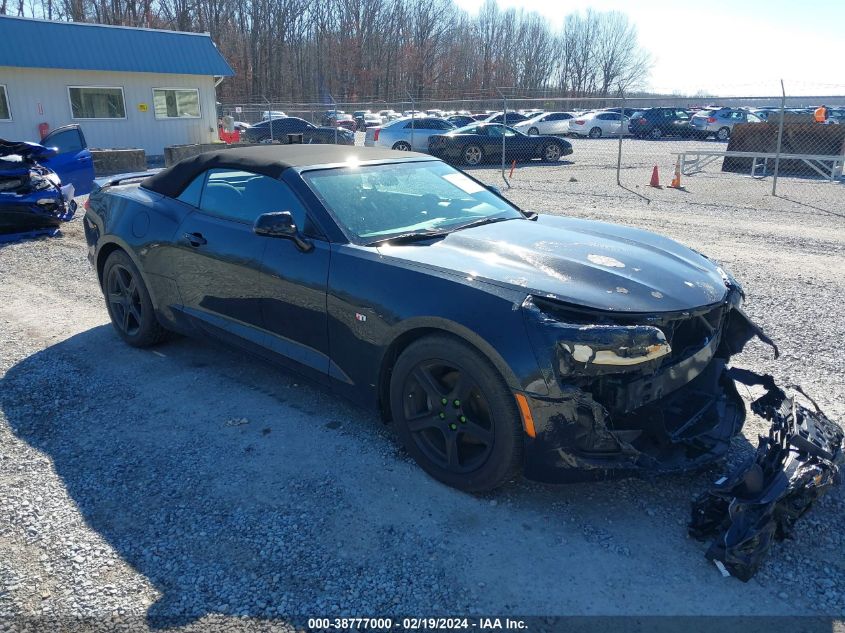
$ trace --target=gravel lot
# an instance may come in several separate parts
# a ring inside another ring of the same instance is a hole
[[[282,631],[292,616],[412,614],[809,615],[845,616],[845,499],[842,487],[827,496],[799,524],[794,540],[776,545],[760,573],[747,584],[722,576],[703,556],[706,546],[685,536],[690,502],[721,470],[658,479],[552,486],[516,481],[493,494],[472,497],[429,480],[401,451],[374,412],[362,411],[274,367],[205,342],[182,339],[145,352],[124,347],[109,326],[103,301],[87,262],[81,223],[77,218],[58,237],[3,246],[0,255],[0,630],[14,618],[36,629],[42,618],[89,618],[88,624],[120,621],[142,628],[173,624],[200,631],[237,624]],[[803,386],[834,419],[845,420],[845,308],[845,235],[842,184],[788,183],[792,191],[804,191],[801,203],[765,196],[766,183],[713,171],[684,180],[688,191],[646,189],[650,167],[646,158],[624,173],[630,191],[615,187],[615,171],[586,164],[517,167],[508,196],[524,208],[624,223],[662,232],[723,262],[746,285],[749,312],[781,346],[782,358],[772,363],[767,347],[753,343],[737,362]],[[730,460],[747,453],[766,424],[751,415]],[[488,182],[501,182],[497,169],[483,168],[473,173]],[[614,143],[589,140],[595,153],[614,154]]]

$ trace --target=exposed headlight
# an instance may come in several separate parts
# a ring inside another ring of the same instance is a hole
[[[671,353],[671,348],[662,330],[653,326],[598,325],[600,326],[579,326],[567,328],[566,337],[558,341],[561,350],[575,363],[608,367],[630,367],[658,359]]]
[[[530,295],[523,304],[523,308],[534,323],[540,339],[555,350],[561,374],[599,375],[641,370],[648,367],[650,362],[656,368],[660,359],[670,354],[672,349],[663,330],[653,325],[614,323],[597,315],[592,317],[586,312],[553,309],[542,298],[537,298],[538,306]]]

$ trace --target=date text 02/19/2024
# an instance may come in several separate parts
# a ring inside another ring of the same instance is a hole
[[[398,629],[407,631],[426,630],[478,630],[482,631],[505,630],[524,630],[528,628],[526,622],[520,619],[489,617],[470,618],[456,617],[407,617],[397,620],[390,618],[362,618],[309,618],[307,624],[308,630],[358,630],[385,631]]]

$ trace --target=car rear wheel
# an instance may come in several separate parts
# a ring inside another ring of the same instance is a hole
[[[111,322],[120,337],[128,344],[135,347],[146,347],[157,344],[165,339],[168,333],[159,323],[155,315],[150,295],[136,266],[129,256],[123,251],[118,250],[109,255],[103,269],[103,289]]]
[[[562,153],[560,146],[556,143],[550,143],[545,145],[542,152],[543,160],[546,162],[557,162],[560,158]]]
[[[656,127],[651,130],[649,134],[650,138],[655,140],[660,139],[663,135],[662,131],[658,128],[657,129]]]
[[[717,131],[716,135],[716,139],[720,141],[727,141],[730,136],[730,129],[727,127],[722,127]]]
[[[410,151],[412,150],[411,146],[408,142],[402,141],[397,141],[392,147],[392,149],[400,151]]]
[[[467,165],[477,165],[481,163],[483,158],[483,152],[480,146],[476,145],[470,145],[465,147],[462,153],[463,162]]]
[[[539,135],[539,129],[535,127],[531,127],[528,131],[528,135],[533,136],[535,136]]]
[[[602,136],[602,132],[601,128],[597,127],[593,127],[589,132],[588,136],[591,138],[596,139],[601,137]]]
[[[393,369],[390,386],[390,407],[397,434],[408,452],[426,472],[443,483],[465,491],[481,491],[496,488],[519,471],[522,453],[522,429],[515,401],[503,379],[487,359],[471,346],[453,337],[436,335],[420,339],[409,346],[400,356]]]

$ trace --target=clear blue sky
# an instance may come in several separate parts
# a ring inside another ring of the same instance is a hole
[[[661,92],[694,93],[699,90],[718,94],[759,95],[780,94],[779,80],[783,78],[788,95],[828,94],[845,95],[845,0],[589,0],[582,2],[567,0],[498,0],[501,8],[520,7],[540,13],[559,27],[567,14],[592,8],[603,11],[613,10],[626,13],[638,29],[641,44],[652,53],[655,63],[651,74],[650,87]],[[457,4],[471,13],[476,13],[485,0],[456,0]]]

